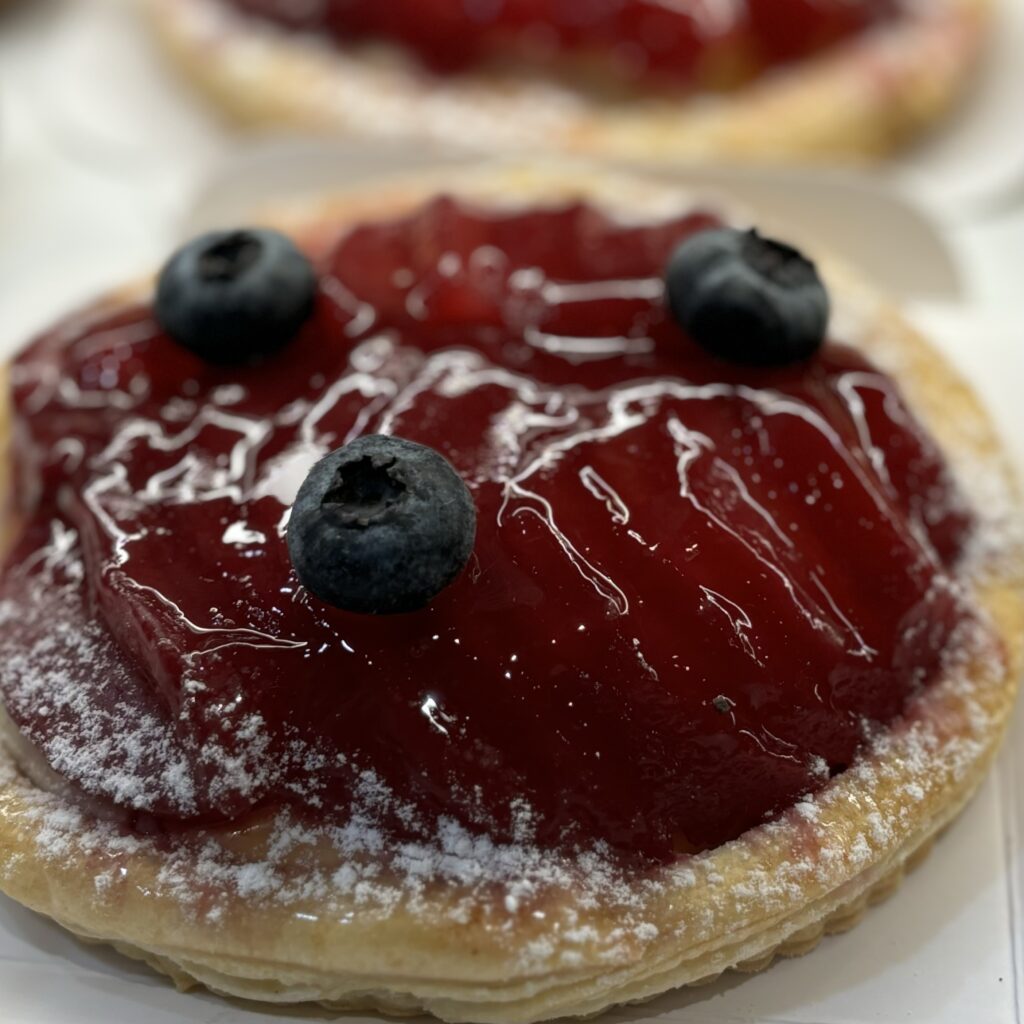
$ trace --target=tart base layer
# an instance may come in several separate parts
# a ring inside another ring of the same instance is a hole
[[[989,18],[989,0],[943,0],[916,7],[893,26],[874,31],[818,57],[768,75],[759,82],[728,96],[609,103],[559,86],[477,76],[447,81],[417,71],[402,58],[344,54],[326,43],[297,38],[224,9],[216,0],[150,0],[154,22],[165,48],[198,88],[236,121],[249,125],[287,125],[305,130],[433,139],[453,144],[508,151],[530,147],[654,163],[714,158],[765,160],[866,160],[889,153],[940,119],[962,91],[983,42]]]
[[[751,975],[768,969],[777,959],[802,957],[813,951],[826,936],[845,933],[858,925],[871,907],[888,900],[899,888],[906,873],[916,868],[931,852],[941,827],[908,854],[888,873],[819,919],[792,933],[775,945],[749,957],[701,976],[699,964],[687,965],[686,980],[672,981],[672,974],[650,978],[662,984],[645,994],[617,1000],[615,1005],[645,1003],[677,987],[698,988],[712,983],[728,971]],[[325,984],[325,980],[314,974],[282,975],[274,964],[266,964],[262,976],[236,975],[237,967],[222,958],[181,959],[91,934],[55,918],[57,922],[88,944],[110,944],[122,955],[139,961],[171,979],[179,990],[185,992],[201,987],[223,996],[258,1002],[289,1004],[308,1001],[307,992]],[[317,998],[318,1004],[334,1012],[372,1011],[396,1016],[417,1015],[425,1011],[437,1013],[443,1019],[475,1021],[477,1016],[462,1016],[466,1009],[444,1011],[400,993],[350,989],[331,999]],[[513,1013],[501,1019],[520,1020],[512,1003],[504,1008]],[[955,811],[950,820],[957,816],[962,806]],[[354,978],[348,985],[358,985]],[[485,1012],[478,1006],[475,1013]]]
[[[982,532],[990,545],[974,552],[976,601],[993,628],[963,639],[962,654],[846,772],[774,821],[708,852],[638,877],[620,877],[596,864],[570,864],[566,874],[553,857],[531,862],[538,883],[525,891],[505,878],[431,881],[413,888],[384,863],[368,889],[334,893],[323,880],[348,867],[312,841],[300,840],[275,861],[266,852],[281,839],[274,822],[208,835],[217,852],[169,850],[126,836],[34,784],[8,751],[0,759],[0,889],[87,939],[106,942],[170,975],[182,987],[198,982],[218,992],[271,1003],[318,1002],[336,1008],[432,1013],[448,1021],[513,1022],[586,1015],[716,977],[726,969],[757,970],[776,956],[802,954],[824,934],[853,924],[868,903],[890,891],[903,872],[962,809],[986,774],[1008,721],[1024,656],[1024,577],[1016,491],[987,418],[968,388],[898,315],[843,271],[830,271],[841,331],[896,376],[987,521]],[[448,189],[486,201],[557,199],[578,193],[627,210],[669,208],[681,199],[676,191],[604,176],[493,168],[444,182]],[[423,178],[282,215],[314,244],[347,222],[370,215],[398,212],[437,190],[438,182]]]

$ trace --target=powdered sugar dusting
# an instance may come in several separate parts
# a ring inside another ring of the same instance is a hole
[[[0,761],[0,786],[25,804],[24,818],[32,823],[36,856],[55,863],[82,856],[94,867],[96,900],[113,899],[119,887],[139,882],[132,869],[145,862],[156,893],[173,897],[186,915],[215,928],[229,921],[239,899],[249,906],[286,906],[292,913],[347,920],[355,911],[368,922],[397,914],[464,924],[484,918],[497,935],[516,936],[517,966],[524,970],[589,963],[625,964],[664,935],[713,933],[723,914],[789,913],[802,906],[809,888],[826,890],[874,866],[917,827],[920,806],[973,769],[989,743],[995,710],[982,699],[978,679],[999,680],[1005,668],[988,629],[976,622],[962,627],[946,679],[924,693],[895,728],[882,731],[841,778],[797,803],[789,812],[723,847],[647,873],[627,872],[602,845],[558,854],[535,844],[531,809],[524,803],[514,810],[514,841],[502,844],[441,817],[430,840],[396,843],[380,824],[387,810],[411,815],[372,771],[362,771],[348,820],[311,824],[284,810],[251,821],[240,844],[237,833],[197,830],[169,847],[98,820],[58,794],[30,787],[9,762]],[[853,792],[865,828],[852,832],[846,826]],[[721,873],[723,855],[744,865],[743,874]],[[689,890],[696,897],[691,906],[677,898]],[[0,872],[16,870],[16,862],[7,862]]]
[[[948,804],[948,786],[965,781],[991,748],[993,733],[1003,719],[1004,703],[992,701],[992,693],[1004,689],[1005,661],[989,626],[978,620],[961,625],[952,645],[945,678],[911,704],[904,719],[879,732],[844,774],[818,793],[804,798],[785,814],[726,846],[742,851],[746,864],[741,880],[714,878],[715,850],[668,871],[670,876],[685,883],[696,869],[712,870],[711,882],[720,884],[722,904],[741,914],[783,913],[798,908],[807,899],[808,887],[825,893],[864,872],[871,872],[890,852],[910,840],[927,838],[918,831],[926,822],[932,829],[942,814],[955,812],[959,806]],[[760,856],[765,847],[779,843],[786,852],[781,861]]]
[[[483,917],[509,935],[524,923],[542,932],[525,950],[524,961],[558,959],[571,964],[574,947],[587,946],[610,962],[657,938],[658,926],[647,919],[644,908],[661,883],[630,880],[600,846],[571,855],[544,851],[533,843],[528,810],[522,809],[518,841],[503,844],[470,832],[451,819],[439,820],[433,841],[394,844],[376,823],[385,804],[394,798],[368,773],[349,820],[341,824],[309,825],[285,810],[251,824],[248,844],[239,848],[231,835],[197,831],[169,847],[94,818],[58,795],[29,787],[7,760],[0,764],[0,785],[28,804],[21,816],[34,826],[35,856],[61,865],[71,858],[86,858],[94,870],[96,900],[114,899],[119,887],[138,885],[143,862],[147,886],[160,896],[173,898],[185,916],[215,927],[227,921],[239,899],[250,907],[287,906],[296,914],[344,920],[356,910],[369,921],[401,914],[464,923]],[[618,907],[619,924],[608,934],[576,924],[590,907]],[[0,876],[17,868],[15,863],[0,864]]]
[[[57,526],[48,552],[60,551],[68,561],[62,568],[63,582],[47,571],[18,598],[0,599],[0,651],[9,710],[31,707],[33,717],[42,727],[33,735],[47,764],[59,775],[79,779],[88,792],[106,795],[122,807],[137,808],[162,802],[187,812],[194,807],[195,786],[187,755],[166,722],[151,710],[126,703],[124,699],[97,700],[79,681],[91,678],[102,693],[131,693],[130,671],[122,659],[111,655],[111,642],[99,622],[84,619],[75,602],[60,598],[77,587],[83,565],[62,546],[69,533]],[[59,614],[43,619],[43,606],[35,601],[39,585],[51,588],[57,600],[44,607]],[[60,726],[74,720],[79,726],[69,735]]]
[[[77,532],[54,520],[49,541],[19,568],[9,570],[0,593],[0,662],[7,712],[20,723],[20,760],[28,762],[40,785],[66,789],[68,778],[85,796],[100,798],[122,809],[185,816],[218,808],[230,817],[232,809],[268,790],[295,764],[303,766],[303,797],[314,806],[326,756],[297,737],[271,752],[271,734],[261,714],[234,703],[217,703],[220,728],[199,738],[193,730],[175,726],[190,713],[188,695],[204,685],[196,679],[182,683],[186,698],[176,716],[168,713],[158,693],[136,685],[138,668],[82,600],[81,587],[86,570]]]

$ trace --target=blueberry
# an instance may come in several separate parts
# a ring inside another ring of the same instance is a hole
[[[406,613],[423,607],[462,571],[474,547],[476,510],[467,486],[448,461],[434,449],[398,437],[375,435],[362,437],[327,455],[314,466],[301,487],[291,513],[287,537],[290,556],[299,579],[308,590],[328,604],[353,612],[376,614]]]
[[[760,366],[782,366],[812,357],[824,342],[830,307],[828,295],[814,264],[793,247],[752,232],[725,228],[702,231],[683,241],[671,257],[666,274],[667,299],[674,318],[698,345],[715,356],[734,362]]]
[[[211,363],[238,364],[256,361],[281,349],[291,341],[313,312],[317,286],[316,275],[309,261],[286,236],[271,230],[248,229],[204,234],[185,245],[172,256],[159,275],[154,311],[159,327],[175,341]]]

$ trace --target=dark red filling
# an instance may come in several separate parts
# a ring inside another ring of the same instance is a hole
[[[483,65],[523,64],[553,71],[572,63],[597,86],[623,80],[661,86],[723,88],[741,84],[770,67],[807,57],[898,14],[902,0],[694,0],[687,3],[667,3],[662,0],[355,0],[328,0],[297,4],[289,0],[227,0],[235,6],[287,26],[327,33],[341,44],[383,40],[400,44],[434,72],[451,73]]]
[[[587,205],[497,214],[440,198],[404,219],[351,230],[323,266],[318,312],[297,342],[263,367],[231,371],[206,365],[159,334],[148,306],[64,324],[34,343],[14,364],[15,460],[25,526],[0,583],[0,687],[16,725],[79,790],[133,812],[138,828],[240,818],[254,807],[287,804],[344,820],[354,792],[382,783],[408,806],[377,809],[392,835],[426,835],[443,815],[503,839],[528,805],[541,844],[596,840],[658,858],[727,841],[814,790],[849,763],[874,726],[890,722],[939,671],[952,629],[964,616],[949,579],[970,525],[940,457],[889,379],[855,350],[832,342],[810,363],[776,371],[724,366],[698,350],[664,313],[660,273],[674,242],[715,220],[699,213],[649,226],[623,225]],[[298,587],[281,534],[288,505],[316,457],[358,434],[383,430],[437,447],[466,478],[480,513],[476,548],[467,571],[425,610],[400,617],[357,616],[325,607]]]

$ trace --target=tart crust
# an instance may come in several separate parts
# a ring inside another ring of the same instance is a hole
[[[1007,724],[1024,658],[1024,546],[1013,524],[1021,506],[1003,452],[982,407],[963,381],[893,310],[847,271],[825,265],[844,337],[853,339],[898,380],[917,413],[942,447],[975,505],[994,520],[983,532],[998,542],[973,553],[972,587],[998,648],[966,645],[963,657],[841,775],[777,819],[713,850],[624,883],[613,897],[553,886],[516,901],[496,883],[490,890],[453,881],[435,884],[383,914],[365,908],[354,895],[335,898],[326,914],[322,892],[259,900],[203,875],[200,862],[185,862],[204,905],[219,907],[217,915],[203,914],[167,880],[166,852],[94,839],[99,824],[34,784],[9,747],[0,747],[0,890],[89,940],[105,942],[171,976],[183,989],[197,983],[220,993],[269,1002],[320,1002],[333,1008],[432,1013],[448,1021],[521,1022],[594,1014],[616,1004],[645,1000],[675,987],[706,982],[728,969],[759,970],[776,957],[804,954],[826,933],[851,927],[869,903],[886,895],[960,811],[985,776]],[[484,201],[536,200],[582,196],[630,211],[678,205],[679,191],[604,174],[493,167],[444,178],[445,188]],[[440,180],[420,177],[273,215],[315,247],[342,225],[368,215],[397,212],[435,192]],[[257,826],[215,836],[243,862],[257,862],[264,837]],[[70,831],[55,845],[54,830],[70,819]],[[127,300],[124,292],[106,301],[113,308]],[[99,885],[114,874],[122,883]]]
[[[721,158],[763,160],[865,160],[885,155],[941,118],[962,90],[984,42],[992,0],[936,0],[915,4],[898,20],[812,58],[774,72],[732,94],[679,99],[645,98],[611,102],[567,86],[477,73],[446,80],[420,70],[399,54],[366,50],[350,56],[321,40],[294,37],[277,27],[225,9],[220,0],[148,0],[157,32],[168,52],[200,90],[237,121],[247,125],[285,125],[305,130],[419,138],[500,151],[520,151],[527,147],[657,164],[696,159]]]

